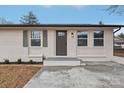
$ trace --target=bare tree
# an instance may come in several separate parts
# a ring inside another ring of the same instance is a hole
[[[0,17],[0,24],[13,24],[13,22],[9,21],[4,18]]]
[[[111,5],[105,10],[109,11],[110,14],[114,14],[114,13],[119,15],[123,15],[124,13],[124,5]]]
[[[110,14],[113,14],[124,15],[124,5],[111,5],[107,8],[107,12],[108,10]],[[118,35],[114,37],[116,37],[120,39],[123,39],[124,41],[124,32],[123,32]]]

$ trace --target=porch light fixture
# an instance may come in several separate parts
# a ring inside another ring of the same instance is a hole
[[[72,31],[71,33],[71,37],[74,37],[74,33]]]

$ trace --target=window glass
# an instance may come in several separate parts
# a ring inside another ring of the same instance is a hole
[[[94,46],[104,46],[104,31],[95,31],[94,34]]]
[[[41,46],[41,32],[39,31],[32,31],[31,34],[31,46]]]
[[[78,46],[87,46],[87,39],[78,39]]]
[[[58,36],[65,36],[65,32],[58,32]]]
[[[95,31],[94,34],[94,38],[104,38],[104,31]]]
[[[76,45],[81,46],[87,46],[87,43],[88,39],[87,41],[88,35],[88,33],[83,31],[79,31],[77,34],[78,41],[77,42],[78,44]]]
[[[94,39],[94,46],[103,46],[103,39]]]
[[[40,46],[41,44],[41,43],[40,39],[31,39],[31,46]]]
[[[78,32],[78,38],[87,38],[87,32],[80,32],[82,31]]]
[[[34,39],[40,39],[40,35],[41,37],[40,32],[41,31],[32,31],[31,34],[31,38]]]

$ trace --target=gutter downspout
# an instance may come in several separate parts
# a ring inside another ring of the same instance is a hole
[[[120,30],[121,30],[121,27],[120,27],[115,31],[113,32],[114,34]]]

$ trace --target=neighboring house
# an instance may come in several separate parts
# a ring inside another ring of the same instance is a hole
[[[44,56],[48,58],[52,57],[56,58],[58,57],[75,58],[79,58],[83,60],[84,61],[111,61],[111,60],[113,56],[113,33],[114,29],[117,29],[123,26],[121,25],[107,25],[83,24],[51,24],[31,25],[12,24],[10,24],[12,25],[0,25],[0,61],[3,61],[4,59],[8,59],[11,61],[15,61],[20,58],[24,61],[30,61],[28,60],[32,59],[35,61],[42,61],[42,56]]]
[[[124,48],[124,39],[118,38],[114,38],[114,44],[115,48],[119,46],[121,47],[119,48]]]

